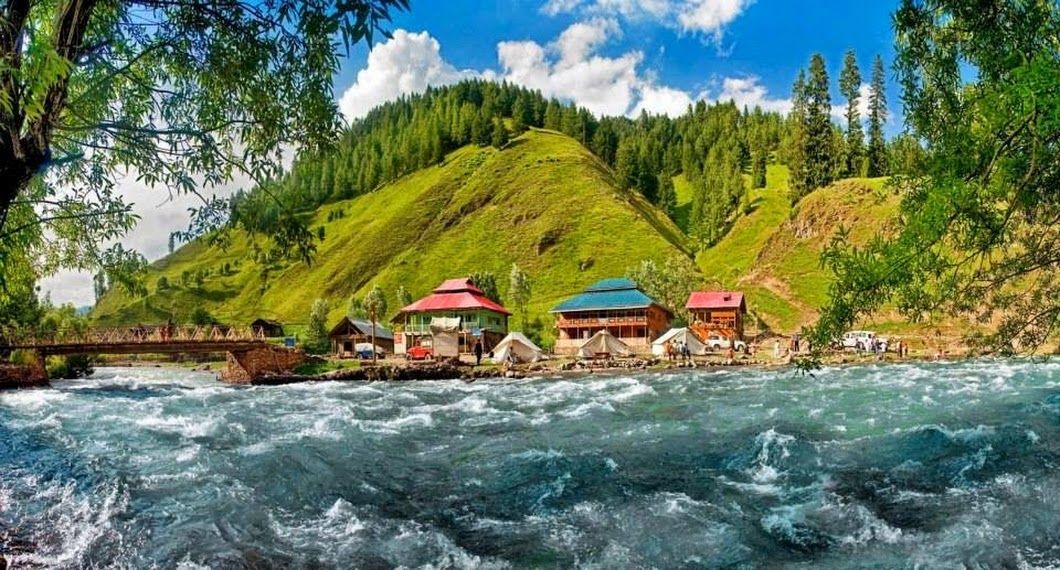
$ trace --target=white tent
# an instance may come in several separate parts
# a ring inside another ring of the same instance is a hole
[[[702,355],[707,353],[707,347],[687,328],[683,327],[670,329],[652,343],[652,351],[653,355],[665,358],[666,354],[665,346],[668,341],[675,347],[682,342],[686,344],[693,355]]]
[[[461,318],[451,318],[435,317],[431,319],[430,329],[432,334],[432,349],[434,358],[447,358],[459,356],[459,337],[461,326]]]
[[[586,341],[578,350],[578,356],[585,358],[593,358],[599,356],[604,356],[615,357],[613,356],[626,357],[633,356],[634,352],[630,347],[620,340],[612,335],[607,329],[602,329]]]
[[[503,363],[508,361],[509,356],[512,356],[516,362],[536,362],[543,359],[543,351],[524,335],[520,332],[511,332],[493,348],[493,356],[492,358],[495,363]]]

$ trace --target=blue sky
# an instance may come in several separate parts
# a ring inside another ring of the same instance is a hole
[[[421,85],[447,83],[472,74],[528,82],[552,95],[582,103],[599,112],[636,112],[645,90],[666,89],[669,97],[643,107],[659,112],[680,108],[683,97],[711,100],[733,95],[741,104],[758,102],[783,110],[794,77],[815,51],[825,55],[834,84],[846,49],[855,49],[867,84],[872,58],[879,52],[889,64],[894,52],[890,15],[897,2],[876,0],[867,2],[764,0],[542,0],[428,2],[413,0],[411,11],[398,14],[391,26],[398,35],[394,40],[377,42],[376,51],[393,51],[395,56],[373,67],[365,45],[354,50],[335,79],[336,95],[340,100],[352,85],[359,96],[342,108],[352,118],[362,115],[374,104]],[[587,85],[572,84],[570,76],[550,82],[548,76],[560,74],[564,34],[574,26],[595,27],[590,47],[579,52]],[[519,59],[513,56],[502,62],[498,46],[513,42],[531,42],[545,52],[545,66],[538,65],[531,81],[518,80],[524,68],[505,65]],[[429,39],[438,43],[436,53],[441,70],[432,74],[414,52],[431,51]],[[900,111],[897,90],[890,84],[887,93],[892,115]],[[630,87],[614,89],[614,99],[590,97],[617,82]],[[593,82],[593,58],[605,69]],[[902,129],[899,116],[886,129],[892,134]],[[375,75],[389,79],[375,86],[368,85]],[[833,103],[842,104],[837,88],[833,87]],[[358,82],[358,73],[368,73],[367,81]],[[407,63],[406,75],[394,71]],[[393,87],[403,81],[409,88]],[[419,48],[403,49],[418,42]],[[417,73],[428,76],[421,81]]]

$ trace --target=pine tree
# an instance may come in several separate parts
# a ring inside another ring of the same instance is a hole
[[[854,50],[848,50],[845,56],[839,83],[841,91],[847,101],[845,116],[847,123],[845,142],[844,162],[841,170],[843,175],[847,177],[860,176],[864,147],[863,132],[858,108],[860,96],[861,76],[857,63]]]
[[[675,189],[672,176],[662,172],[658,177],[657,206],[663,211],[672,219],[676,211],[677,201]]]
[[[509,140],[509,134],[502,119],[495,117],[493,120],[493,125],[491,137],[491,145],[499,150],[506,146]]]
[[[887,169],[886,144],[883,133],[883,125],[887,119],[887,107],[885,89],[885,70],[882,58],[877,54],[874,62],[869,101],[869,136],[867,156],[867,176],[876,177],[886,175]]]
[[[559,131],[562,127],[562,109],[558,101],[552,99],[548,101],[543,120],[545,129]]]
[[[525,132],[532,121],[532,111],[525,97],[521,94],[515,98],[512,111],[512,116],[513,134],[517,136]]]
[[[623,190],[627,190],[636,186],[640,176],[639,168],[640,166],[639,154],[635,142],[632,137],[627,137],[622,139],[618,146],[615,162],[615,174],[618,187]]]
[[[766,184],[767,163],[769,151],[764,128],[760,126],[754,126],[751,132],[751,188],[764,188]]]
[[[170,233],[168,240],[168,253],[170,254],[174,253],[175,249],[176,233]]]
[[[833,147],[829,82],[824,59],[820,54],[814,54],[811,58],[807,87],[806,144],[807,163],[808,169],[806,181],[810,190],[828,185],[834,178],[835,151]]]
[[[487,146],[491,144],[491,137],[492,131],[489,119],[482,113],[476,113],[475,117],[472,123],[471,132],[471,142],[481,147]]]
[[[789,172],[789,189],[790,199],[793,204],[809,191],[806,172],[808,158],[806,154],[806,125],[807,103],[805,71],[801,68],[792,89],[793,108],[787,120],[789,133],[787,148]]]

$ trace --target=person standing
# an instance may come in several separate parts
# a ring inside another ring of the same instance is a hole
[[[774,339],[773,348],[773,359],[779,359],[781,355],[780,350],[780,344],[779,339]]]
[[[476,340],[474,347],[474,353],[476,361],[476,366],[480,365],[482,360],[483,348],[480,340]]]

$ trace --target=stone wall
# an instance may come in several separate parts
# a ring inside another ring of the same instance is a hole
[[[274,375],[290,374],[295,368],[306,361],[306,355],[302,350],[273,346],[268,346],[260,348],[228,353],[226,357],[227,367],[219,372],[219,379],[224,382],[235,384],[251,384],[265,376]]]
[[[34,353],[33,363],[26,365],[0,364],[0,389],[33,387],[48,385],[48,376],[43,357],[38,353]]]

